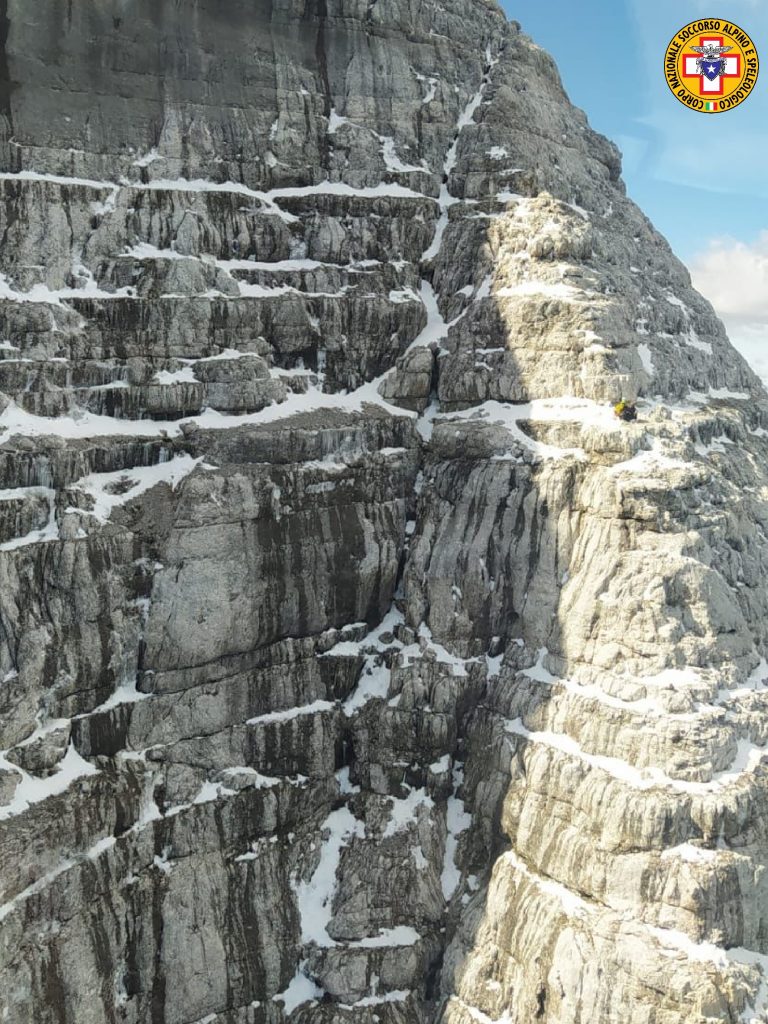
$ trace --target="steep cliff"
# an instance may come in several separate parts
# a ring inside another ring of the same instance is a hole
[[[768,406],[764,392],[665,243],[623,192],[618,153],[566,99],[552,61],[488,0],[104,0],[98,4],[4,0],[0,9],[0,990],[1,1024],[692,1024],[768,1021],[768,776],[762,750],[768,734]],[[609,403],[639,397],[639,422],[619,424]]]

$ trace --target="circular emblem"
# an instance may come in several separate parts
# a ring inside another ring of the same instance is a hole
[[[690,23],[681,29],[670,42],[665,55],[664,70],[667,83],[678,100],[692,110],[712,114],[726,112],[741,104],[749,95],[757,81],[759,66],[757,50],[750,37],[738,25],[723,19],[703,19]]]

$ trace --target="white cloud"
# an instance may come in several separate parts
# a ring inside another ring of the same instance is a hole
[[[747,320],[761,319],[768,322],[768,231],[763,231],[752,245],[730,238],[720,238],[712,240],[707,249],[693,260],[690,267],[695,286],[711,301],[720,314]]]
[[[729,238],[714,239],[689,265],[694,287],[710,301],[725,324],[732,342],[740,350],[763,380],[768,381],[768,231],[763,231],[754,243],[748,244]]]
[[[764,322],[746,323],[737,323],[732,327],[726,322],[730,339],[735,346],[762,380],[768,388],[768,323]]]

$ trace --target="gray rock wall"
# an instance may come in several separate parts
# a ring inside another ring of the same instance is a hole
[[[765,884],[768,411],[765,393],[664,241],[624,194],[618,153],[566,99],[552,61],[486,0],[259,3],[119,0],[97,5],[12,0],[0,7],[0,1012],[2,1024],[705,1024],[768,1021],[768,891]],[[621,396],[639,401],[639,422],[620,425],[609,406]]]

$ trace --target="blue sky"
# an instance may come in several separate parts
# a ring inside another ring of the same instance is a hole
[[[691,270],[695,285],[714,303],[739,348],[759,346],[748,354],[755,364],[763,357],[768,375],[768,322],[768,61],[768,0],[501,0],[510,18],[519,21],[524,31],[556,58],[570,100],[585,110],[593,127],[617,142],[624,155],[624,177],[629,192]],[[667,43],[683,25],[702,16],[733,20],[752,36],[763,62],[760,78],[751,96],[736,110],[712,117],[690,111],[676,100],[665,83],[661,66]],[[745,296],[745,277],[750,291]]]

